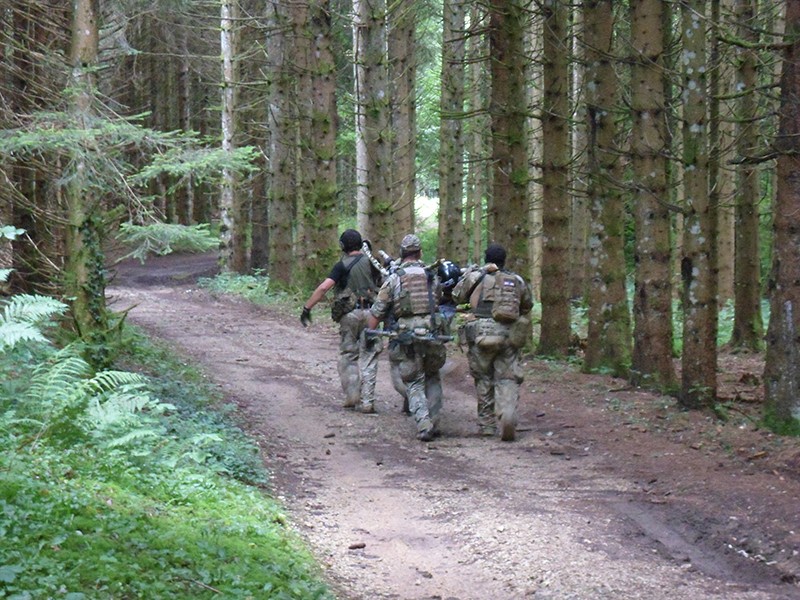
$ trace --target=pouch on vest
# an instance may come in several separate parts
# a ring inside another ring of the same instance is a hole
[[[494,276],[494,298],[492,306],[492,318],[499,322],[506,323],[513,323],[520,317],[520,313],[519,309],[522,295],[521,282],[513,275],[499,270]]]
[[[331,306],[331,317],[334,322],[340,322],[343,316],[354,310],[356,306],[356,297],[353,291],[346,288],[336,296]]]
[[[475,336],[475,343],[478,347],[486,349],[496,349],[506,344],[508,338],[507,333],[502,327],[497,325],[491,321],[480,319],[474,322]]]

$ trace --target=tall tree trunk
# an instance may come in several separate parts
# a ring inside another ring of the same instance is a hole
[[[759,232],[759,169],[751,162],[744,160],[738,166],[735,208],[736,237],[735,250],[734,296],[735,310],[731,347],[756,351],[762,349],[763,327],[761,311]],[[756,88],[758,84],[756,66],[757,57],[755,49],[745,46],[738,50],[739,57],[736,87],[739,92],[737,149],[740,159],[747,159],[757,154],[759,131],[758,132]],[[739,37],[753,44],[758,42],[756,18],[756,0],[737,0],[736,9]]]
[[[707,87],[706,36],[707,21],[704,0],[689,0],[681,3],[681,26],[683,49],[683,156],[686,211],[685,215],[683,253],[681,268],[683,287],[682,299],[684,316],[683,321],[682,383],[679,401],[684,408],[711,408],[716,401],[717,383],[717,330],[718,320],[716,247],[717,207],[709,198],[708,159],[708,119],[706,107],[710,100]]]
[[[625,216],[624,205],[617,182],[621,181],[622,167],[620,163],[615,116],[618,102],[619,84],[613,62],[614,17],[612,0],[592,0],[584,3],[584,19],[586,70],[587,166],[587,193],[591,214],[589,274],[591,292],[588,297],[588,334],[584,362],[584,371],[607,370],[619,377],[627,375],[631,356],[629,308],[626,291],[626,269],[624,253]]]
[[[396,247],[391,193],[392,169],[391,161],[392,135],[390,124],[385,22],[386,18],[386,5],[384,0],[355,0],[354,38],[356,81],[356,120],[358,195],[358,226],[363,237],[370,239],[378,247]]]
[[[571,32],[566,35],[571,41],[571,54],[579,58],[571,62],[570,69],[571,90],[569,95],[571,119],[570,136],[571,154],[568,176],[571,206],[569,223],[570,251],[569,294],[571,298],[584,299],[590,291],[587,286],[588,276],[588,243],[590,223],[590,208],[587,197],[586,178],[587,137],[585,108],[586,80],[586,69],[579,45],[586,25],[583,21],[583,13],[580,7],[570,7]]]
[[[192,90],[191,65],[187,38],[189,34],[187,28],[183,27],[177,34],[180,41],[180,54],[178,58],[180,62],[180,67],[178,81],[178,111],[180,118],[180,129],[185,132],[192,131],[192,112],[191,108]],[[191,175],[186,176],[184,182],[176,192],[176,211],[179,223],[189,225],[193,223],[194,213],[194,186],[193,179]]]
[[[222,152],[233,153],[236,147],[237,121],[236,122],[238,76],[237,54],[238,50],[237,37],[237,22],[238,16],[236,2],[229,0],[223,0],[221,4],[221,21],[220,42],[222,62],[222,99],[221,116]],[[247,220],[241,193],[239,193],[236,174],[226,167],[223,171],[220,195],[220,265],[223,271],[243,273],[247,270],[246,230]]]
[[[733,13],[734,0],[713,0],[711,23],[714,30],[714,38],[711,42],[710,91],[711,100],[709,105],[710,117],[709,141],[711,153],[709,168],[711,202],[718,206],[717,249],[718,283],[717,287],[718,305],[722,307],[733,298],[734,230],[733,196],[736,190],[732,165],[735,157],[734,150],[734,126],[731,112],[733,89],[733,66],[729,53],[731,49],[720,40],[720,33],[727,24],[722,17]]]
[[[634,339],[631,379],[634,384],[660,388],[673,388],[676,381],[672,358],[672,320],[670,272],[670,220],[666,204],[667,190],[665,90],[663,63],[663,12],[668,7],[659,0],[632,0],[630,4],[633,53],[632,62],[631,107],[633,114],[631,153],[632,170],[637,188],[634,198],[635,239],[634,260],[636,265],[634,299]]]
[[[482,32],[484,22],[486,18],[485,10],[474,3],[470,9],[470,31],[468,43],[468,67],[467,74],[469,81],[466,87],[469,91],[469,112],[471,117],[467,131],[468,146],[467,189],[467,216],[465,224],[468,228],[471,250],[469,254],[462,257],[465,261],[480,264],[485,235],[484,200],[488,191],[488,160],[485,141],[489,128],[489,124],[485,115],[487,103],[488,91],[485,62],[479,59],[486,55],[488,46],[486,37]]]
[[[444,21],[442,45],[442,64],[440,114],[439,195],[438,245],[439,256],[460,260],[466,253],[466,239],[463,215],[463,166],[464,144],[463,137],[465,56],[465,4],[463,0],[445,0],[444,5]]]
[[[524,39],[526,24],[526,12],[518,1],[492,0],[490,4],[490,51],[492,87],[491,91],[490,114],[492,121],[492,182],[493,190],[490,208],[490,222],[489,241],[502,244],[508,252],[507,268],[526,276],[530,271],[528,246],[530,226],[527,194],[528,178],[525,66]]]
[[[291,30],[288,20],[286,5],[276,2],[269,6],[266,47],[268,60],[267,71],[267,95],[268,99],[267,126],[269,145],[268,210],[267,219],[269,230],[269,273],[272,280],[286,286],[292,283],[293,252],[292,221],[294,215],[296,120],[293,114],[291,100],[294,96],[293,80],[290,68],[292,60],[292,46],[289,34]]]
[[[772,270],[769,282],[771,314],[766,338],[767,344],[764,376],[766,409],[779,426],[792,422],[795,432],[800,424],[800,258],[797,253],[800,246],[800,229],[797,224],[800,211],[800,1],[787,2],[786,17],[785,50],[781,80],[781,102],[779,114],[779,130],[775,146],[780,153],[778,160],[777,195],[774,208],[773,230],[774,234]]]
[[[79,336],[87,343],[87,359],[98,368],[109,366],[109,350],[105,338],[109,328],[105,297],[106,280],[102,247],[102,219],[99,213],[100,201],[93,192],[95,188],[90,181],[89,164],[91,148],[77,148],[68,173],[64,173],[64,181],[68,182],[64,190],[64,200],[66,208],[66,260],[64,268],[64,296],[69,299],[73,320]],[[69,60],[71,69],[70,84],[73,97],[71,109],[77,126],[88,128],[95,98],[95,74],[98,61],[99,26],[99,0],[76,0],[73,5],[72,42]]]
[[[300,146],[308,155],[307,172],[303,175],[308,181],[304,215],[307,259],[303,266],[305,271],[301,280],[309,287],[322,280],[338,255],[337,230],[339,223],[339,214],[337,209],[336,152],[337,117],[335,91],[335,65],[331,47],[331,14],[329,0],[312,0],[309,7],[308,31],[304,34],[313,44],[309,53],[308,72],[310,76],[310,107],[308,140]]]
[[[390,80],[392,87],[392,101],[395,107],[391,112],[393,139],[392,178],[391,185],[394,202],[393,213],[397,231],[413,231],[415,227],[416,167],[416,80],[417,66],[416,49],[417,13],[415,0],[401,0],[392,5],[388,38]]]
[[[543,144],[541,132],[543,114],[541,108],[543,101],[543,70],[541,57],[542,53],[541,14],[531,19],[526,32],[526,52],[538,59],[528,61],[526,68],[526,79],[529,83],[526,93],[528,106],[536,108],[528,118],[528,129],[529,159],[531,164],[527,189],[530,200],[529,206],[530,240],[529,255],[530,269],[529,273],[533,295],[536,301],[541,300],[541,295],[543,240],[542,162]]]
[[[569,226],[570,204],[568,191],[569,141],[569,117],[568,98],[569,82],[567,34],[567,10],[560,0],[547,0],[541,4],[545,16],[543,24],[544,76],[544,100],[542,108],[543,172],[543,249],[541,294],[542,304],[541,333],[537,353],[548,356],[566,356],[571,338],[569,273],[570,243]]]

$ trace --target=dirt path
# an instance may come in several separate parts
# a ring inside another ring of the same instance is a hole
[[[800,599],[799,446],[735,421],[722,425],[700,415],[677,412],[668,400],[625,388],[624,382],[605,377],[580,375],[569,366],[530,360],[522,397],[519,441],[508,444],[479,437],[474,422],[475,401],[464,355],[453,347],[444,374],[445,403],[441,438],[428,445],[415,440],[413,424],[400,413],[400,399],[390,386],[385,352],[379,375],[377,415],[363,415],[342,409],[336,366],[336,333],[322,307],[314,312],[314,325],[304,330],[295,316],[198,290],[193,277],[213,272],[213,257],[179,256],[153,259],[144,266],[125,262],[110,293],[116,310],[135,305],[128,318],[198,362],[239,409],[245,427],[258,440],[274,479],[274,490],[318,558],[340,599],[644,599]],[[751,389],[738,382],[740,397]]]

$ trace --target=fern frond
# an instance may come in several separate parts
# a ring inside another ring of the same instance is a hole
[[[7,282],[8,278],[13,271],[13,269],[0,269],[0,282]]]
[[[155,402],[150,395],[134,388],[127,386],[106,396],[97,396],[91,399],[87,408],[86,416],[95,428],[102,429],[129,421],[139,416],[137,414]]]
[[[91,378],[84,381],[82,386],[86,393],[91,395],[100,394],[111,391],[124,386],[130,386],[143,387],[147,382],[146,378],[138,374],[124,371],[106,370],[97,373]]]
[[[3,309],[0,313],[0,324],[19,322],[39,324],[57,315],[63,314],[67,308],[65,304],[53,298],[45,296],[25,294],[17,294],[1,304]]]
[[[81,357],[62,351],[57,353],[52,361],[38,365],[31,376],[31,384],[25,395],[26,399],[53,405],[63,405],[81,389],[82,382],[91,374],[91,366]]]
[[[39,328],[30,323],[16,322],[4,323],[0,321],[0,352],[5,352],[12,349],[21,342],[42,342],[47,343],[48,341]]]
[[[123,435],[105,442],[104,447],[107,448],[115,448],[155,438],[160,438],[162,434],[156,430],[146,428],[142,428],[127,432]]]

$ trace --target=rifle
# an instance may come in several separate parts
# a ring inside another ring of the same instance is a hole
[[[419,329],[402,331],[377,329],[365,329],[366,336],[382,336],[397,340],[402,343],[407,343],[414,340],[441,341],[445,342],[454,340],[454,336],[448,335],[439,335],[428,332],[426,329]]]

